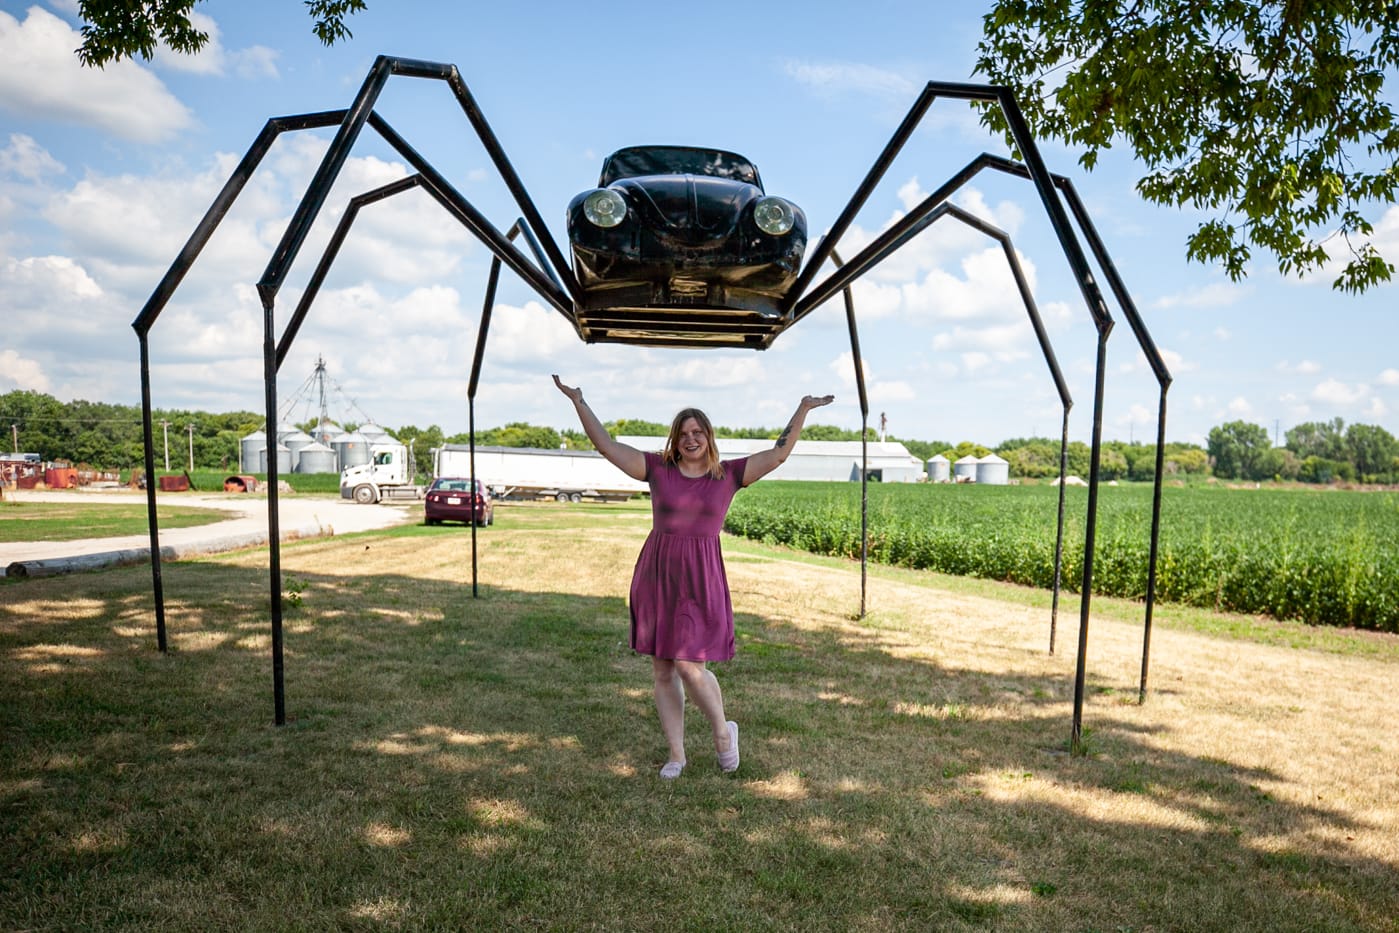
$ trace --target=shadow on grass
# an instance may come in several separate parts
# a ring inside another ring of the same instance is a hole
[[[1338,842],[1301,847],[1296,839],[1341,839],[1359,829],[1344,809],[1280,803],[1262,787],[1278,776],[1185,754],[1128,716],[1097,711],[1086,759],[1065,754],[1068,685],[1052,677],[898,658],[847,629],[801,628],[748,614],[738,618],[739,658],[717,669],[743,733],[743,764],[735,776],[719,775],[702,720],[691,712],[688,770],[672,784],[654,777],[665,755],[651,704],[648,662],[629,651],[623,600],[487,586],[393,574],[287,573],[286,728],[272,727],[266,572],[252,567],[178,563],[165,568],[172,653],[155,652],[147,575],[136,567],[5,588],[0,650],[4,742],[0,928],[115,928],[988,929],[1383,929],[1399,911],[1399,872]]]

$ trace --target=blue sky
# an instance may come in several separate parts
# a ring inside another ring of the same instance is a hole
[[[475,4],[377,0],[348,22],[355,37],[327,49],[315,40],[301,2],[208,0],[195,9],[214,39],[203,54],[82,70],[72,52],[81,42],[75,2],[0,3],[0,392],[27,388],[65,399],[139,403],[138,343],[129,325],[267,118],[347,107],[377,54],[455,63],[562,247],[567,200],[594,184],[604,156],[628,144],[679,143],[734,149],[757,163],[768,190],[803,205],[814,235],[832,224],[927,80],[970,81],[984,5],[872,0],[858,7],[828,2],[754,4],[726,11],[636,3]],[[1339,417],[1399,432],[1399,293],[1392,284],[1355,298],[1331,290],[1329,276],[1286,280],[1260,262],[1243,283],[1184,259],[1184,239],[1201,217],[1145,204],[1132,190],[1141,169],[1119,148],[1085,174],[1074,151],[1042,141],[1048,167],[1073,179],[1175,378],[1169,394],[1168,439],[1203,443],[1210,427],[1242,418],[1281,436],[1296,423]],[[900,437],[983,442],[1059,432],[1061,405],[998,246],[959,224],[940,223],[865,278],[855,290],[872,418]],[[279,395],[290,402],[323,356],[335,386],[328,405],[337,419],[466,430],[466,386],[490,255],[425,196],[413,193],[364,210],[282,370]],[[510,274],[503,279],[475,410],[478,428],[518,421],[573,427],[571,406],[551,387],[550,372],[583,386],[599,415],[666,421],[677,408],[697,403],[724,426],[781,426],[803,393],[837,395],[818,420],[857,429],[860,419],[843,307],[828,302],[762,352],[588,346]],[[329,132],[282,136],[151,333],[154,404],[168,408],[261,411],[262,312],[253,289],[330,136]],[[1071,436],[1090,437],[1096,334],[1039,204],[1026,182],[982,174],[954,200],[1012,235],[1074,398]],[[444,83],[394,77],[375,108],[503,230],[519,215]],[[1006,153],[963,102],[938,101],[839,247],[847,255],[981,152]],[[1153,440],[1159,389],[1118,312],[1108,349],[1105,437]],[[278,299],[284,323],[349,197],[408,173],[400,160],[366,131]],[[1399,206],[1371,212],[1382,252],[1399,260]],[[315,415],[309,398],[286,413],[296,421]]]

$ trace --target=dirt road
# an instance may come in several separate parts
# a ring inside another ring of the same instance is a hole
[[[268,542],[268,504],[266,496],[229,493],[158,493],[160,504],[198,507],[226,511],[227,519],[203,526],[161,530],[159,540],[164,560],[262,545]],[[281,540],[341,534],[391,526],[421,519],[421,504],[414,501],[390,504],[360,505],[350,500],[330,497],[284,494],[279,497],[279,528]],[[67,541],[0,542],[0,576],[16,563],[58,561],[68,558],[93,556],[93,563],[120,563],[150,560],[150,537],[146,534]],[[64,491],[6,490],[7,501],[30,502],[108,502],[145,505],[146,492],[121,489]],[[96,555],[111,555],[110,561]]]

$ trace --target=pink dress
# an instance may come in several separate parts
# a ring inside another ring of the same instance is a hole
[[[727,661],[735,655],[733,614],[719,539],[725,515],[737,490],[741,489],[747,457],[723,462],[724,478],[688,478],[674,465],[665,464],[659,454],[646,452],[646,469],[653,509],[653,527],[638,557],[630,592],[631,646],[635,651],[659,658],[699,661]]]

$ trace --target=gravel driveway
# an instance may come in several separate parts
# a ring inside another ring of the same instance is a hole
[[[158,503],[224,510],[228,517],[224,520],[196,527],[162,530],[159,537],[163,560],[263,545],[269,541],[266,496],[235,493],[158,493]],[[362,505],[338,497],[283,494],[279,498],[279,529],[281,540],[358,532],[421,520],[421,502],[415,501]],[[88,564],[141,562],[150,560],[150,540],[148,532],[136,535],[67,541],[0,543],[0,575],[5,575],[14,564],[30,562],[60,562],[67,558],[95,556]],[[65,502],[146,504],[145,491],[116,488],[112,489],[64,491],[5,490],[6,502]]]

